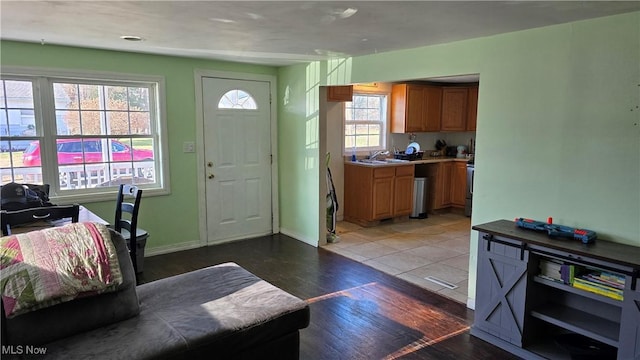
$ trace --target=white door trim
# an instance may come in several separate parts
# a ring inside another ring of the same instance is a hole
[[[277,98],[276,94],[277,88],[276,77],[271,75],[230,72],[196,69],[194,73],[196,117],[196,135],[197,175],[198,203],[200,244],[204,246],[208,245],[207,232],[207,221],[206,217],[207,211],[205,183],[204,128],[203,95],[203,91],[202,82],[203,78],[219,78],[240,80],[259,81],[269,82],[270,86],[271,102],[271,149],[272,156],[271,173],[272,217],[273,215],[272,228],[274,234],[279,233],[279,217],[278,174],[278,154],[277,131]]]

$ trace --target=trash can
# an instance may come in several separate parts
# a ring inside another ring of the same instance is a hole
[[[413,204],[411,213],[410,218],[418,219],[422,219],[427,218],[427,178],[423,177],[414,177],[413,196]]]

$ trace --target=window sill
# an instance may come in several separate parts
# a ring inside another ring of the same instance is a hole
[[[60,196],[50,196],[50,202],[57,205],[61,205],[77,203],[89,203],[107,201],[115,201],[117,196],[118,190],[117,188],[112,188],[107,191],[99,193],[76,194]],[[143,189],[143,197],[165,196],[171,194],[170,189]]]

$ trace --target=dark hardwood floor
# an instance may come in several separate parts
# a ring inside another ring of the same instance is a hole
[[[309,327],[301,331],[300,358],[304,360],[327,359],[518,359],[513,356],[468,334],[474,313],[461,304],[321,248],[315,248],[284,235],[274,235],[146,258],[140,282],[147,282],[216,264],[232,261],[265,280],[307,301],[311,310],[311,322]]]

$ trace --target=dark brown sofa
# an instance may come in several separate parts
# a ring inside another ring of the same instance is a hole
[[[111,236],[116,247],[125,281],[117,292],[74,300],[7,319],[3,318],[3,358],[30,358],[26,351],[30,345],[45,349],[47,359],[196,359],[200,358],[239,359],[299,359],[299,330],[309,325],[309,309],[306,302],[264,281],[234,263],[226,263],[156,281],[136,287],[133,269],[124,241],[118,233],[111,231]]]

